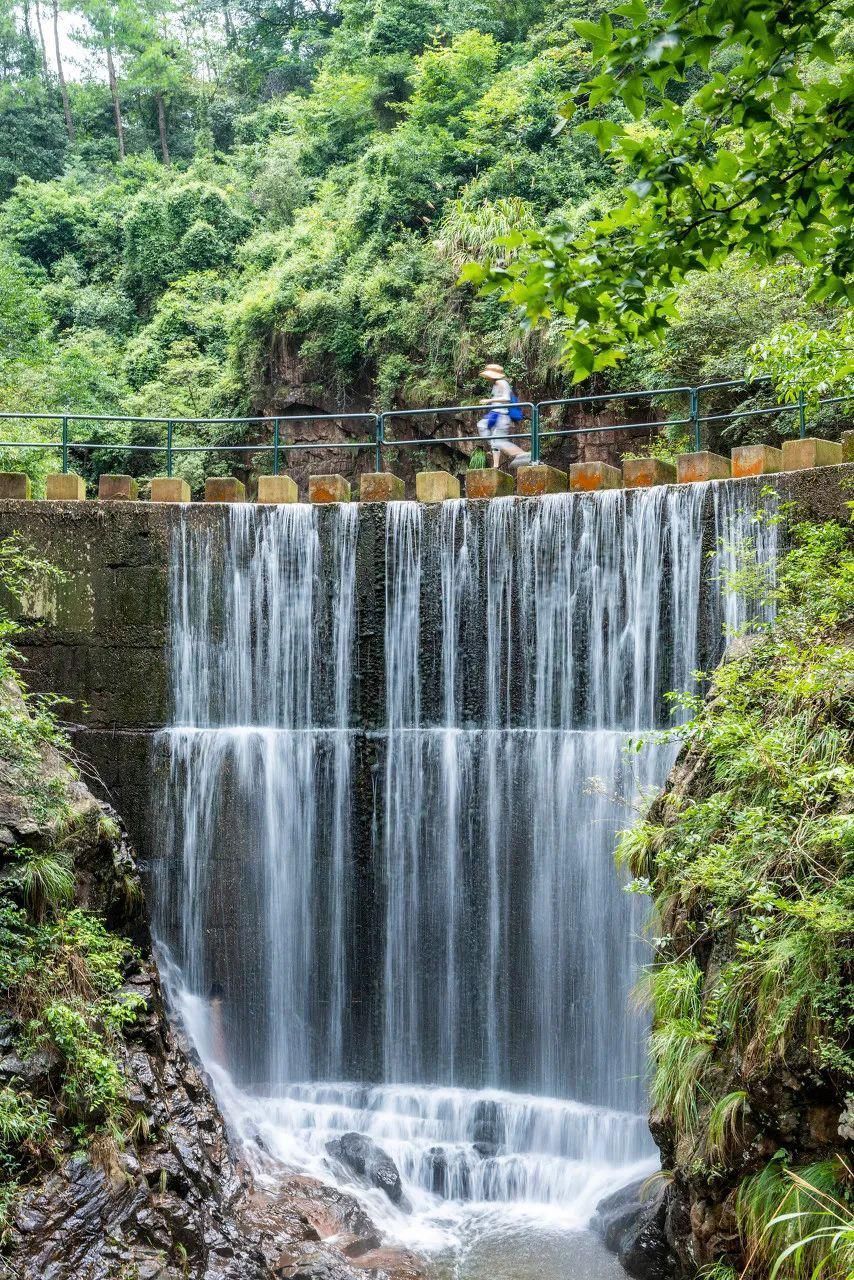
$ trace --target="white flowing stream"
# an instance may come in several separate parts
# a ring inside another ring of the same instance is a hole
[[[361,509],[232,505],[216,525],[183,512],[171,561],[171,640],[174,722],[160,737],[169,772],[161,794],[164,854],[155,871],[156,929],[174,964],[173,988],[233,1126],[270,1157],[345,1186],[353,1183],[325,1146],[346,1131],[368,1135],[397,1163],[407,1204],[394,1208],[380,1190],[355,1187],[388,1235],[435,1254],[456,1278],[613,1275],[612,1261],[587,1257],[579,1237],[601,1196],[655,1167],[644,1111],[644,1019],[628,998],[644,953],[641,900],[625,891],[613,858],[615,837],[643,793],[662,784],[678,748],[650,733],[674,720],[667,692],[693,690],[697,666],[719,657],[724,627],[742,624],[752,605],[722,588],[718,570],[749,539],[763,565],[774,566],[776,522],[756,517],[754,487],[728,483],[469,505],[390,503],[373,570],[383,661],[368,661],[372,629],[359,593]]]

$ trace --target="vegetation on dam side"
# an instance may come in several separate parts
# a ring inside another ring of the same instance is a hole
[[[64,55],[63,83],[58,82],[49,13],[4,2],[0,24],[0,409],[199,416],[452,403],[483,394],[475,374],[486,359],[502,360],[525,399],[568,392],[571,378],[558,362],[569,320],[563,313],[531,332],[519,329],[517,309],[457,281],[464,263],[494,255],[496,237],[557,225],[564,245],[619,203],[642,163],[636,148],[668,141],[657,99],[581,103],[564,129],[560,112],[594,72],[601,49],[593,28],[607,6],[558,0],[522,0],[485,6],[470,0],[342,0],[341,4],[240,0],[223,8],[152,0],[143,5],[72,3],[60,6],[90,60],[82,72]],[[586,385],[599,392],[736,378],[769,370],[786,393],[852,389],[848,311],[832,298],[807,298],[820,244],[760,262],[753,242],[729,253],[704,275],[683,274],[667,314],[678,315],[657,347],[630,345],[620,367],[599,372]],[[831,9],[812,46],[797,45],[798,62],[830,102],[851,73],[851,18]],[[672,104],[705,118],[692,97],[738,63],[731,43],[709,64],[673,64]],[[796,429],[791,413],[785,419],[747,418],[726,426],[720,447]],[[141,471],[150,460],[115,448],[74,460],[91,478],[101,471]],[[85,427],[89,439],[149,443],[162,439],[162,427]],[[767,388],[710,394],[704,412],[769,404]],[[179,463],[194,485],[228,461],[197,455]],[[841,412],[830,407],[810,420],[818,435],[837,431]],[[36,479],[57,460],[32,451],[22,459]],[[198,438],[240,442],[239,428],[202,428]],[[38,427],[9,422],[6,438],[34,438]],[[775,106],[776,137],[787,137],[787,105]],[[617,131],[624,149],[601,151],[597,142]],[[744,123],[744,138],[764,138],[758,118]],[[0,467],[21,466],[22,455],[6,451]],[[799,32],[827,7],[812,5]],[[807,214],[823,225],[804,188]],[[659,409],[679,417],[676,405],[664,398]]]
[[[654,1015],[650,1052],[652,1131],[661,1150],[667,1188],[659,1198],[660,1227],[684,1270],[710,1268],[717,1280],[738,1275],[850,1277],[854,1263],[854,814],[854,543],[851,526],[800,524],[773,587],[755,582],[756,589],[776,600],[776,623],[734,643],[734,654],[716,671],[712,692],[687,727],[687,742],[665,790],[638,824],[623,835],[618,854],[637,878],[632,886],[654,900],[655,957],[641,985]]]

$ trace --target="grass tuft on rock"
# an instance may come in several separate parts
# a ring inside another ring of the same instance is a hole
[[[645,817],[622,837],[617,856],[635,877],[632,889],[650,894],[655,907],[655,955],[641,984],[652,1011],[650,1074],[654,1133],[692,1204],[703,1206],[703,1195],[720,1207],[716,1231],[695,1230],[700,1255],[706,1238],[717,1241],[698,1262],[767,1277],[770,1264],[788,1280],[816,1272],[829,1280],[845,1273],[830,1256],[830,1200],[851,1210],[850,1142],[840,1136],[847,1096],[854,1092],[854,540],[850,525],[796,525],[772,592],[777,620],[756,630],[716,672],[709,697],[680,731],[686,742],[665,793],[653,801]],[[722,1245],[733,1206],[743,1246]],[[812,1242],[802,1250],[789,1247],[805,1234]],[[811,1210],[807,1185],[819,1188]],[[782,1218],[791,1199],[795,1216]]]

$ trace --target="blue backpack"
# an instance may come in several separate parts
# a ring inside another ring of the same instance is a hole
[[[524,417],[523,409],[519,405],[518,398],[515,393],[511,393],[511,406],[509,409],[509,417],[512,422],[521,422]]]

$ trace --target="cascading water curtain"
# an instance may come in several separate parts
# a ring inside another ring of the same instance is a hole
[[[222,1008],[228,1065],[241,1080],[275,1083],[339,1072],[348,996],[344,943],[348,888],[352,735],[349,728],[356,521],[356,508],[337,508],[322,543],[315,511],[306,506],[258,507],[235,503],[216,524],[197,524],[184,514],[171,567],[172,658],[174,725],[160,737],[169,765],[165,844],[178,857],[160,865],[158,926],[192,991]],[[169,909],[177,899],[177,919]]]
[[[236,1085],[266,1095],[250,1113],[267,1151],[326,1175],[328,1137],[351,1128],[378,1138],[397,1162],[412,1196],[558,1204],[583,1223],[598,1195],[650,1155],[644,1112],[644,1022],[628,998],[644,949],[640,900],[624,891],[612,857],[616,838],[642,793],[663,783],[678,746],[655,733],[686,715],[666,694],[696,689],[698,668],[720,657],[722,633],[773,607],[727,586],[745,544],[754,563],[773,575],[778,526],[755,487],[734,483],[427,507],[389,503],[376,546],[377,509],[234,506],[216,519],[187,511],[176,534],[171,593],[174,724],[160,738],[168,760],[165,848],[157,886],[159,935],[169,944],[185,983],[219,1022],[213,1040]],[[362,536],[371,600],[356,602]],[[382,611],[382,672],[373,658]]]

